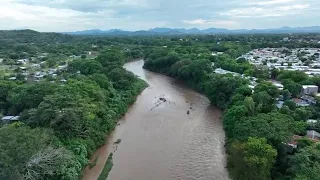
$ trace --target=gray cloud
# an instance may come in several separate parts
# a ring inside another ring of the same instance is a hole
[[[146,8],[148,4],[147,1],[143,0],[75,0],[77,1],[71,0],[46,0],[48,1],[40,0],[15,0],[15,2],[28,5],[37,5],[44,6],[52,8],[58,8],[71,9],[76,11],[87,12],[94,12],[107,10],[112,9],[117,9],[121,8],[128,9],[128,8],[133,9],[142,9]]]
[[[320,2],[317,0],[229,0],[225,1],[217,0],[115,0],[16,0],[0,0],[4,1],[0,7],[0,29],[8,29],[28,26],[41,31],[67,31],[97,28],[104,29],[119,28],[131,30],[152,28],[156,26],[181,27],[189,28],[193,27],[204,28],[214,27],[235,29],[238,28],[269,28],[281,26],[304,26],[317,25],[317,19],[320,15]]]

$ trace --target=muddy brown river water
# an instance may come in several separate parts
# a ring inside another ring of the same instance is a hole
[[[165,76],[147,71],[142,68],[143,60],[129,63],[127,63],[124,67],[146,81],[150,85],[137,97],[137,101],[132,106],[124,117],[120,120],[119,125],[110,137],[107,144],[99,149],[92,158],[99,157],[97,164],[92,170],[86,170],[83,180],[96,180],[101,172],[105,162],[110,152],[114,152],[113,160],[114,165],[109,175],[108,180],[228,180],[228,175],[226,167],[225,169],[226,159],[224,144],[225,135],[223,129],[222,121],[220,120],[221,112],[220,110],[212,106],[207,98],[173,79]],[[117,145],[113,143],[121,138],[121,143]]]

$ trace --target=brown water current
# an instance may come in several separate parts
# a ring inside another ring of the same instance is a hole
[[[92,158],[99,157],[97,164],[92,170],[86,169],[84,180],[96,180],[98,177],[110,152],[114,152],[113,160],[114,165],[109,175],[108,180],[225,180],[229,179],[226,167],[226,158],[224,144],[225,136],[222,123],[220,119],[221,111],[210,104],[209,100],[204,96],[189,88],[178,81],[160,74],[153,73],[143,69],[143,60],[134,62],[127,63],[124,67],[147,82],[150,86],[143,91],[124,117],[120,121],[114,133],[110,136],[107,144],[99,149]],[[121,138],[121,143],[117,145],[113,143]]]

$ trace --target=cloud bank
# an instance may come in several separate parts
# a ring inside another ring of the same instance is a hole
[[[273,28],[285,26],[310,26],[319,25],[317,20],[320,15],[320,1],[316,0],[232,0],[225,1],[217,0],[154,0],[47,0],[0,0],[0,29],[13,29],[28,28],[45,32],[61,32],[82,30],[89,29],[100,29],[104,30],[116,28],[127,30],[135,30],[148,29],[156,27],[189,28],[195,27],[202,29],[213,27],[218,28],[238,29],[245,28],[249,29],[256,28]]]

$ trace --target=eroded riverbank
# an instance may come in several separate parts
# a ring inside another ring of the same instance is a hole
[[[142,69],[143,61],[137,61],[126,64],[125,68],[144,79],[150,86],[139,96],[136,101],[119,123],[119,125],[109,139],[108,143],[97,151],[94,157],[99,155],[98,165],[86,173],[83,179],[88,180],[97,179],[110,152],[114,152],[114,165],[108,177],[109,180],[154,180],[179,179],[184,180],[215,179],[219,180],[228,179],[228,174],[225,168],[226,160],[225,156],[224,141],[225,137],[222,123],[220,119],[221,114],[220,110],[212,106],[207,98],[182,84],[168,77],[150,72]],[[118,145],[113,144],[117,139],[121,139],[121,143]],[[159,99],[164,97],[165,101]]]

